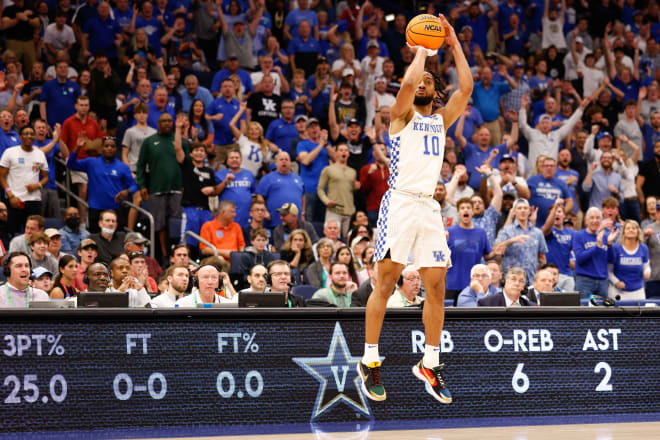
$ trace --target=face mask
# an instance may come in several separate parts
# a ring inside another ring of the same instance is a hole
[[[101,231],[103,235],[113,235],[116,229],[112,228],[101,228]]]
[[[80,225],[80,219],[81,218],[73,216],[75,217],[70,217],[65,220],[65,222],[66,226],[73,230],[77,230]]]

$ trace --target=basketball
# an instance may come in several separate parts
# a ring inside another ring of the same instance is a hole
[[[406,39],[409,45],[414,46],[418,45],[433,50],[439,49],[444,43],[446,35],[445,31],[438,17],[427,14],[421,14],[413,18],[408,24],[406,30]]]

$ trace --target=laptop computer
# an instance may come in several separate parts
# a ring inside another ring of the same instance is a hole
[[[540,306],[580,306],[580,292],[540,292]]]
[[[77,303],[79,308],[129,308],[129,292],[79,292],[77,298]]]
[[[271,292],[267,293],[255,292],[239,292],[239,299],[238,303],[240,308],[275,307],[286,307],[286,294],[283,292]]]
[[[29,305],[29,309],[36,308],[75,308],[76,306],[75,301],[67,300],[52,300],[50,301],[31,301]]]

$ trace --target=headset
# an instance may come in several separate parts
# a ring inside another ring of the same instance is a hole
[[[88,272],[89,268],[92,265],[96,264],[100,264],[104,266],[108,272],[108,275],[110,275],[110,269],[108,265],[103,262],[97,261],[96,261],[92,263],[85,269],[82,281],[84,285],[89,285],[89,279]]]
[[[289,269],[290,271],[291,267],[289,263],[283,260],[275,260],[270,262],[267,266],[267,272],[264,276],[267,286],[272,286],[272,278],[270,274],[271,268],[275,265],[282,265],[282,264],[286,265]],[[290,279],[292,278],[290,274]]]
[[[10,265],[13,258],[20,256],[25,256],[28,260],[30,271],[30,276],[32,272],[32,265],[31,260],[28,254],[24,252],[20,251],[10,252],[4,259],[3,266],[3,275],[8,279],[11,275],[11,270]]]
[[[403,283],[404,279],[403,274],[401,274],[398,279],[396,285],[399,287],[401,287]]]
[[[616,302],[614,299],[610,298],[606,298],[598,295],[592,294],[589,297],[589,303],[594,306],[601,306],[610,307],[615,306]]]

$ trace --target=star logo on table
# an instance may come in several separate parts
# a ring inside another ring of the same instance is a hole
[[[318,380],[320,384],[312,417],[313,420],[342,402],[358,412],[371,417],[370,409],[360,388],[360,379],[355,368],[361,357],[351,356],[340,325],[337,321],[327,355],[323,357],[304,358],[300,357],[291,359],[309,374]]]

